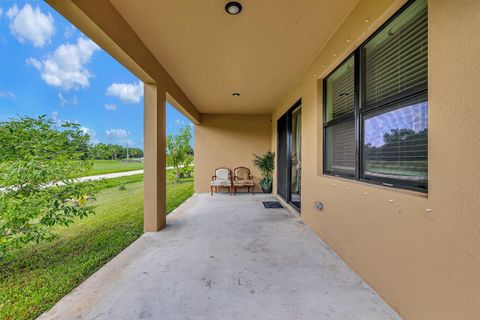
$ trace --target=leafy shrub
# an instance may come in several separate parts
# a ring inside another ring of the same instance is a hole
[[[86,175],[91,168],[89,141],[90,137],[81,130],[79,125],[74,123],[66,123],[58,127],[53,121],[43,116],[37,118],[23,117],[0,123],[0,254],[14,247],[19,247],[28,243],[54,239],[55,235],[51,232],[51,227],[58,225],[68,225],[72,223],[75,217],[84,217],[94,212],[94,208],[89,204],[94,195],[94,190],[91,183],[75,183],[75,177]]]
[[[254,165],[259,168],[261,172],[262,178],[259,182],[259,184],[263,187],[267,187],[271,185],[273,180],[274,163],[275,153],[269,151],[264,154],[265,155],[260,156],[253,154],[255,158],[253,161]]]
[[[176,174],[176,178],[179,179],[183,177],[190,177],[193,171],[193,167],[191,165],[193,161],[193,151],[190,142],[192,138],[192,135],[190,126],[186,126],[180,130],[180,134],[176,135],[167,135],[167,163],[169,166],[173,166]]]

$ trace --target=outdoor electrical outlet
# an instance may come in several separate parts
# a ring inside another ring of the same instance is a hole
[[[323,206],[324,207],[322,202],[317,201],[314,203],[314,207],[318,210],[323,210]]]

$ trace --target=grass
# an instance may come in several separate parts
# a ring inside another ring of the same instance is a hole
[[[94,160],[93,166],[90,171],[89,175],[95,175],[111,173],[139,170],[143,169],[143,163],[134,161],[110,160]]]
[[[59,237],[54,242],[31,245],[15,252],[0,262],[0,319],[6,320],[15,319],[33,319],[52,307],[55,303],[68,293],[139,237],[143,232],[143,174],[101,181],[97,184],[100,191],[95,202],[96,214],[77,221],[69,227],[57,227],[56,231]],[[176,182],[172,172],[168,170],[167,179],[167,212],[171,211],[193,194],[193,177]],[[123,185],[126,190],[121,190]]]

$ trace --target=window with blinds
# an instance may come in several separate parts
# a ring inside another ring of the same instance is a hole
[[[364,46],[365,68],[365,93],[366,105],[368,106],[411,90],[427,88],[427,50],[428,46],[427,31],[427,0],[416,1],[384,28]]]
[[[364,169],[363,173],[365,178],[374,180],[378,178],[391,179],[399,179],[410,182],[412,186],[416,186],[420,188],[427,183],[428,169],[428,121],[427,102],[412,102],[400,103],[398,108],[378,114],[373,113],[366,116],[364,123],[364,134],[363,159]]]
[[[329,121],[339,118],[346,115],[353,115],[354,111],[354,58],[353,56],[346,61],[335,70],[326,80],[326,120]]]
[[[356,170],[355,157],[356,153],[355,138],[355,123],[354,119],[355,111],[355,78],[354,55],[344,62],[326,78],[325,83],[326,94],[325,105],[325,116],[326,120],[325,137],[325,147],[327,151],[325,159],[325,171],[330,174],[342,176],[355,176]]]
[[[355,127],[353,119],[327,127],[325,131],[326,137],[325,144],[326,142],[326,149],[325,168],[327,172],[334,175],[347,176],[353,177],[355,174],[355,154],[356,150],[355,143]]]
[[[427,95],[428,73],[428,19],[427,0],[416,0],[409,3],[324,80],[324,173],[390,186],[426,191],[428,184],[428,106]],[[354,68],[358,60],[360,67]]]

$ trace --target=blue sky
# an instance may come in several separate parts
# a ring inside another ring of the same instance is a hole
[[[137,78],[79,31],[53,9],[42,1],[10,1],[0,0],[0,122],[16,116],[24,115],[35,116],[44,114],[52,118],[57,122],[72,121],[78,122],[91,136],[94,142],[127,144],[143,148],[143,85]],[[172,106],[167,105],[167,134],[176,134],[180,128],[192,123]]]

